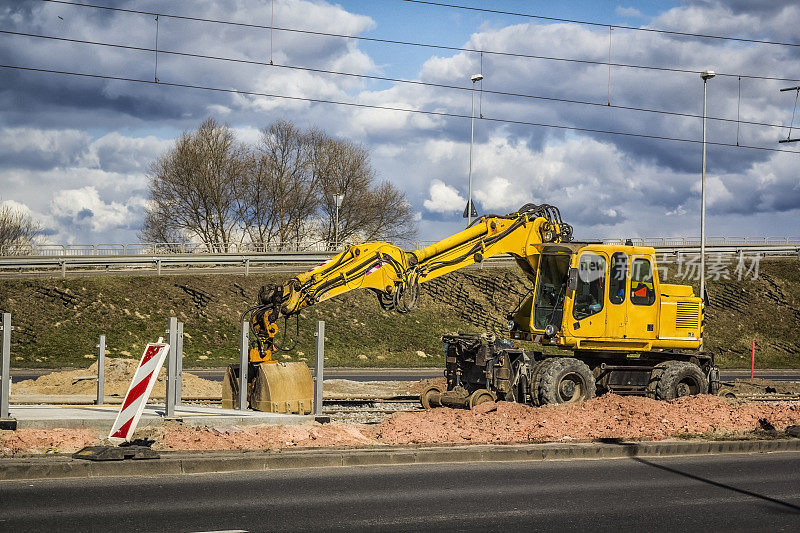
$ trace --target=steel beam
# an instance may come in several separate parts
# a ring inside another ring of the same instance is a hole
[[[325,332],[325,321],[318,321],[315,335],[316,339],[315,362],[315,378],[314,401],[314,415],[322,415],[323,391],[324,352]]]
[[[95,402],[96,405],[103,405],[104,401],[105,357],[106,341],[106,335],[100,335],[99,340],[97,357],[98,365],[97,388],[97,396]]]

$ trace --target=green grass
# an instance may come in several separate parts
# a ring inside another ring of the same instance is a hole
[[[110,357],[140,357],[145,344],[164,336],[168,317],[174,315],[185,323],[185,367],[223,366],[238,360],[240,314],[255,302],[260,285],[285,281],[290,275],[257,275],[198,274],[177,276],[91,277],[76,279],[0,279],[0,310],[11,312],[15,329],[12,335],[12,365],[19,367],[86,367],[94,361],[99,334],[105,334]],[[518,269],[489,268],[464,270],[425,284],[419,308],[406,316],[382,310],[373,294],[357,290],[306,309],[301,316],[299,337],[294,348],[278,356],[283,360],[313,363],[315,322],[326,321],[326,365],[358,367],[442,367],[444,363],[440,338],[443,333],[493,331],[501,336],[505,332],[506,312],[513,310],[531,286]],[[729,368],[749,366],[751,339],[756,338],[758,368],[800,367],[800,264],[799,260],[762,261],[760,280],[721,280],[708,282],[712,304],[707,313],[706,348],[715,354],[720,365]],[[292,344],[295,336],[295,322],[290,320],[285,343]],[[672,274],[669,282],[684,283]]]

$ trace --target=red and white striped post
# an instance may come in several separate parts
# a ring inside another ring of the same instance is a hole
[[[751,379],[753,379],[754,375],[755,352],[755,339],[752,340],[751,362]]]
[[[163,343],[152,343],[147,345],[121,407],[119,413],[109,434],[109,440],[119,443],[125,441],[129,441],[137,425],[153,387],[157,381],[158,375],[171,345]]]

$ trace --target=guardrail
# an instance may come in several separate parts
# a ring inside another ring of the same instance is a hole
[[[800,245],[800,237],[774,237],[706,237],[706,246],[757,246]],[[603,239],[602,242],[608,244],[623,244],[629,240],[635,245],[640,246],[665,247],[675,246],[678,247],[693,246],[700,247],[700,237],[660,237],[658,238],[607,239]]]
[[[162,267],[240,266],[244,268],[245,275],[249,275],[250,267],[260,265],[295,264],[317,264],[327,261],[336,252],[291,252],[293,253],[241,254],[227,254],[150,256],[126,256],[46,257],[36,256],[0,257],[0,270],[11,270],[28,271],[38,269],[60,269],[62,277],[66,277],[67,270],[78,268],[148,268],[155,269],[157,274],[161,274]]]
[[[61,270],[61,277],[66,277],[66,271],[74,269],[147,269],[142,272],[147,273],[154,269],[159,276],[163,268],[186,267],[206,267],[215,266],[242,267],[245,275],[249,275],[251,267],[277,265],[315,265],[325,262],[334,255],[336,251],[299,252],[236,254],[211,254],[138,255],[44,256],[28,256],[0,257],[0,271],[10,271]],[[796,255],[800,259],[800,245],[745,244],[736,246],[706,245],[706,255],[713,257],[721,255],[739,255],[779,256]],[[699,254],[699,246],[686,245],[672,246],[658,246],[654,246],[658,254],[672,254],[695,255]],[[506,255],[487,259],[488,264],[506,262],[510,260]]]
[[[334,243],[320,242],[304,243],[299,246],[295,243],[135,243],[128,244],[116,243],[84,244],[39,244],[11,245],[0,247],[0,257],[17,256],[73,257],[98,256],[171,256],[190,255],[247,254],[316,252],[331,252],[337,248]],[[706,241],[707,246],[800,246],[800,237],[779,237],[708,237]],[[659,237],[657,238],[601,239],[605,244],[623,244],[630,239],[633,245],[660,247],[700,247],[700,237]],[[436,241],[408,240],[393,242],[405,250],[415,250],[426,246]],[[342,248],[343,242],[337,247]]]
[[[0,257],[15,256],[78,257],[91,256],[126,256],[155,255],[162,256],[196,254],[200,255],[217,254],[254,254],[277,253],[329,252],[337,249],[335,243],[316,242],[299,245],[295,243],[134,243],[129,244],[113,243],[87,244],[37,244],[9,245],[0,247]],[[394,243],[405,249],[418,249],[436,241],[398,241]],[[346,243],[339,243],[338,250],[342,248]]]

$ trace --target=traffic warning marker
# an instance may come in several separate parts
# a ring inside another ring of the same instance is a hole
[[[152,343],[147,345],[113,426],[109,434],[109,440],[117,443],[130,441],[141,416],[150,394],[169,350],[169,344],[163,343]]]

